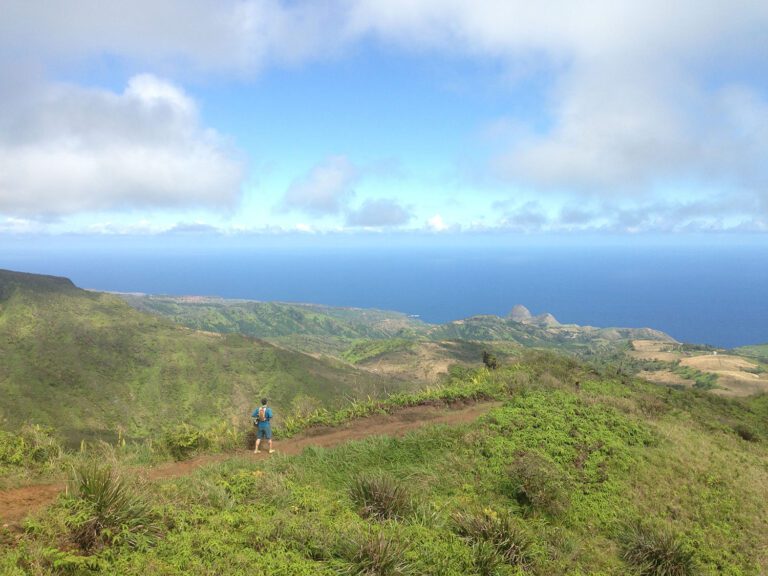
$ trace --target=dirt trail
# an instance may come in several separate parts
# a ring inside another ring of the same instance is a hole
[[[459,407],[425,406],[408,407],[388,415],[377,415],[353,421],[341,427],[319,427],[311,429],[301,436],[274,443],[278,454],[294,455],[301,453],[308,446],[331,447],[349,441],[377,435],[401,436],[410,431],[429,424],[454,424],[471,422],[501,403],[493,402],[483,402]],[[0,522],[5,526],[16,526],[29,514],[53,501],[64,489],[64,483],[56,483],[23,487],[0,492]],[[265,453],[255,454],[244,450],[236,453],[205,455],[186,461],[163,464],[146,470],[148,477],[154,480],[178,477],[189,474],[201,466],[235,457],[250,456],[259,459],[271,457]]]

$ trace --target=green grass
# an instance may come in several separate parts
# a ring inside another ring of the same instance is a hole
[[[762,344],[760,345],[745,346],[734,349],[734,352],[740,355],[756,359],[764,363],[768,364],[768,344]]]
[[[372,359],[382,355],[394,352],[399,352],[411,350],[415,344],[414,340],[398,339],[386,339],[384,340],[370,340],[358,341],[347,349],[342,354],[342,358],[353,364]]]
[[[20,540],[0,548],[0,574],[32,573],[175,574],[443,574],[447,575],[648,574],[759,575],[768,570],[764,552],[768,543],[768,451],[763,443],[743,440],[728,423],[743,420],[761,435],[768,433],[768,402],[765,397],[733,401],[694,391],[677,391],[590,374],[590,368],[555,355],[533,353],[494,372],[478,370],[466,380],[454,380],[451,395],[497,394],[505,403],[474,424],[431,426],[400,438],[374,437],[330,449],[310,448],[298,456],[255,461],[243,457],[204,467],[189,477],[143,485],[143,502],[160,515],[158,538],[136,546],[114,541],[85,553],[68,549],[59,538],[69,511],[63,501],[31,520]],[[651,528],[634,533],[627,528],[640,525]],[[387,504],[395,500],[409,503],[402,508]],[[366,506],[386,513],[360,513]]]
[[[694,387],[703,390],[710,390],[717,387],[717,383],[718,375],[710,372],[704,372],[688,366],[680,366],[679,364],[674,367],[672,371],[684,378],[694,382]]]
[[[154,296],[121,295],[127,302],[139,310],[166,317],[180,324],[196,329],[224,333],[237,333],[259,338],[277,338],[296,335],[353,339],[383,339],[417,335],[425,330],[427,325],[402,313],[370,309],[338,308],[309,304],[299,304],[229,300],[210,298],[198,298],[193,301],[182,298]]]
[[[403,340],[414,341],[426,339],[435,341],[456,340],[492,342],[510,342],[529,347],[553,348],[586,354],[605,353],[622,348],[632,339],[669,339],[666,335],[650,329],[580,327],[573,325],[552,330],[533,324],[524,324],[493,315],[474,316],[460,321],[438,325],[428,324],[399,312],[350,308],[339,308],[319,305],[245,301],[204,298],[189,299],[167,296],[121,295],[124,299],[139,310],[159,315],[194,329],[223,333],[238,333],[274,341],[293,349],[334,355],[355,363],[379,353],[369,354],[366,346],[376,347],[361,341],[394,339],[394,344],[378,344],[384,348],[401,346]]]
[[[28,422],[54,428],[65,443],[75,447],[83,440],[139,440],[157,436],[166,428],[181,422],[200,427],[209,427],[224,419],[232,425],[245,421],[259,398],[268,396],[278,415],[309,409],[339,407],[349,399],[381,396],[386,392],[412,389],[415,385],[366,372],[332,358],[321,359],[277,347],[263,341],[234,334],[223,335],[198,332],[172,324],[168,320],[138,312],[116,296],[79,290],[66,281],[0,271],[0,397],[0,428],[13,432]]]

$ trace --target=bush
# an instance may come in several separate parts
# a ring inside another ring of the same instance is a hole
[[[500,563],[527,568],[532,562],[532,542],[522,522],[507,512],[500,513],[486,508],[483,512],[457,513],[453,517],[455,530],[459,535],[472,545],[476,568],[483,574],[493,574],[495,566]]]
[[[752,428],[745,424],[741,423],[734,426],[734,430],[738,436],[747,441],[752,442],[759,442],[760,438],[757,432]]]
[[[554,515],[561,513],[568,507],[568,498],[560,479],[561,475],[554,464],[538,454],[531,452],[521,452],[507,470],[512,495],[519,504]]]
[[[412,573],[412,565],[404,558],[408,547],[396,540],[391,538],[380,532],[363,532],[349,540],[343,548],[342,555],[350,564],[345,573],[350,575],[361,576],[402,576]]]
[[[207,437],[198,430],[186,424],[182,424],[166,431],[164,435],[164,445],[173,458],[177,461],[187,459],[197,452],[206,448],[209,443]]]
[[[373,474],[363,474],[354,478],[349,489],[350,496],[353,502],[359,506],[359,513],[364,518],[381,519],[400,519],[406,517],[413,509],[411,494],[402,483],[390,476],[380,473]]]
[[[67,521],[73,542],[84,552],[90,552],[111,543],[121,542],[133,547],[137,546],[143,539],[150,542],[159,531],[157,520],[149,505],[131,491],[125,481],[108,466],[101,466],[92,462],[73,469],[68,483],[67,492],[71,499],[72,508],[70,517]]]
[[[0,431],[0,467],[8,465],[15,466],[21,466],[47,464],[61,458],[63,450],[60,444],[53,434],[51,429],[38,425],[26,424],[16,434],[8,432]]]
[[[639,523],[626,527],[623,542],[623,559],[638,570],[641,576],[689,576],[697,574],[695,559],[692,551],[686,547],[679,538],[667,529],[654,528],[650,526]]]
[[[484,365],[490,370],[496,370],[499,366],[498,360],[495,354],[493,354],[487,351],[483,351],[482,356],[482,360]]]

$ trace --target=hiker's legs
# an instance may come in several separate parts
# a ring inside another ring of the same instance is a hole
[[[269,453],[273,453],[274,452],[272,443],[272,439],[270,438],[268,441],[268,445]]]
[[[254,453],[257,453],[259,450],[260,440],[261,439],[257,437],[255,447]]]

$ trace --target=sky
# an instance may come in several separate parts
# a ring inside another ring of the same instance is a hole
[[[728,232],[763,239],[768,231],[768,5],[764,0],[553,0],[536,2],[512,0],[136,0],[0,1],[0,239],[73,236],[95,240],[122,236],[162,238],[190,235],[244,238],[290,235],[401,238],[417,236],[538,235],[713,237]]]

